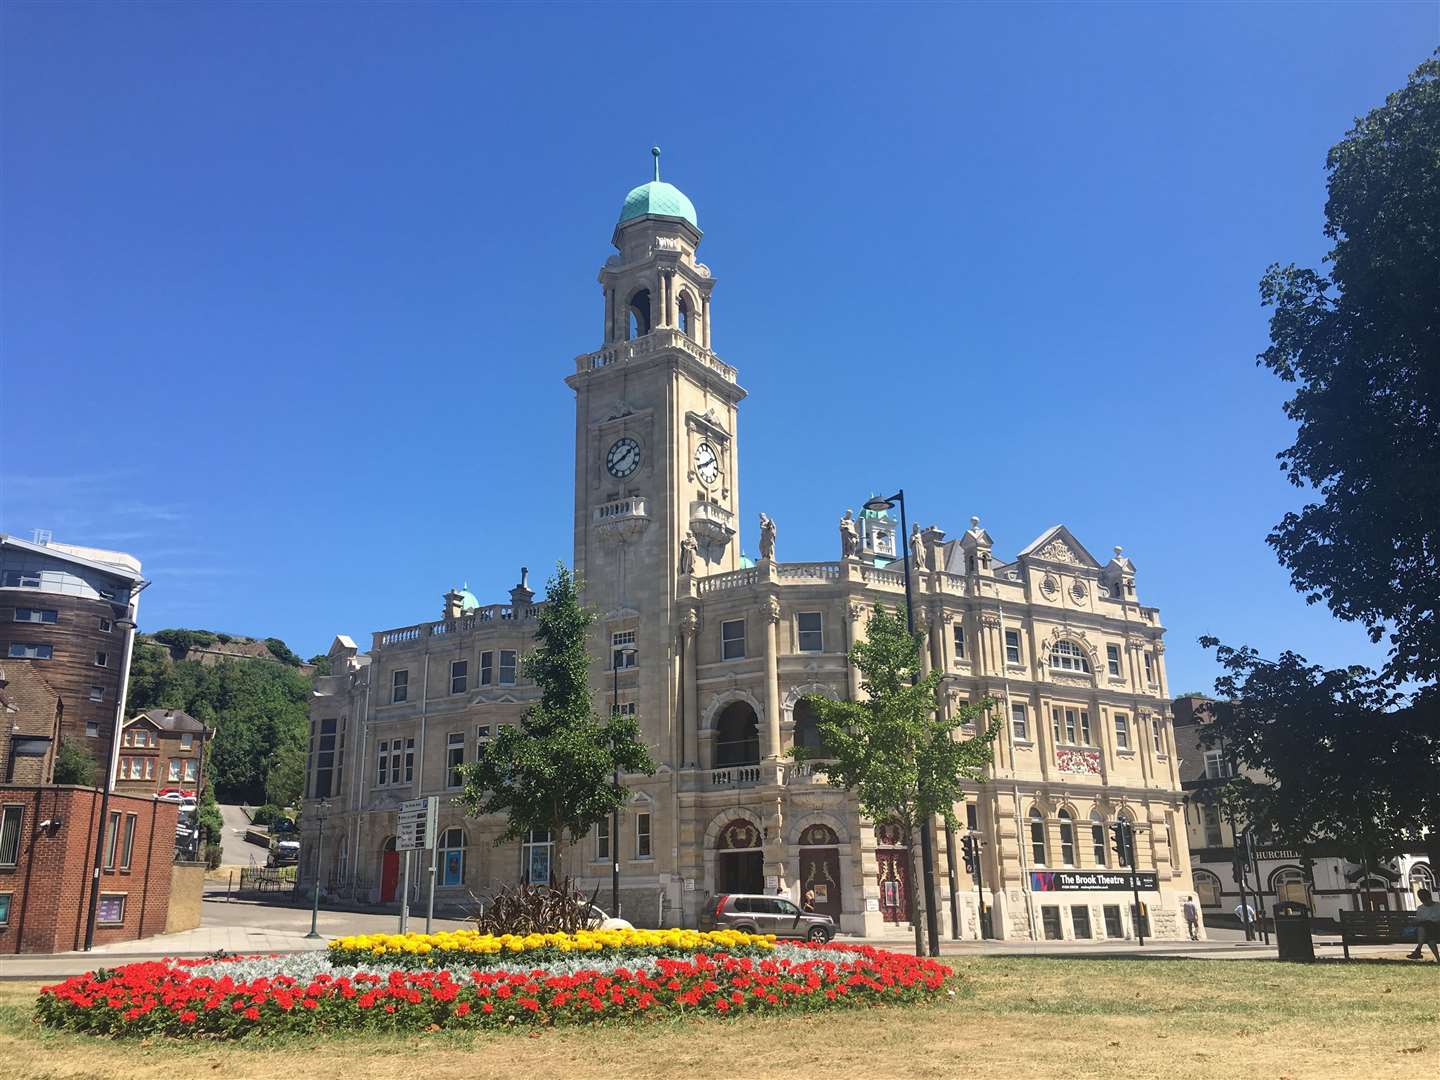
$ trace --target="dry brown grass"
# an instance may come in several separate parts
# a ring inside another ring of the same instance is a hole
[[[28,1080],[104,1077],[173,1080],[176,1076],[306,1080],[418,1075],[427,1080],[488,1080],[492,1078],[732,1078],[809,1076],[1027,1078],[1238,1078],[1345,1078],[1432,1075],[1440,1058],[1440,964],[1326,963],[1305,967],[1258,961],[1042,959],[992,957],[953,961],[972,992],[936,1006],[739,1022],[714,1021],[509,1034],[360,1035],[315,1044],[294,1038],[234,1044],[116,1042],[47,1031],[29,1022],[35,985],[0,985],[0,1076]]]

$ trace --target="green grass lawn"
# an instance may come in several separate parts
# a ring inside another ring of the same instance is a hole
[[[658,1024],[491,1034],[345,1035],[317,1044],[311,1036],[228,1043],[107,1041],[45,1030],[30,1021],[35,985],[0,984],[0,1077],[28,1078],[223,1076],[293,1080],[421,1075],[426,1080],[482,1080],[505,1077],[706,1078],[801,1076],[1032,1078],[1285,1078],[1434,1076],[1440,1068],[1440,965],[1385,962],[1327,962],[1305,966],[1253,960],[983,958],[950,960],[962,977],[962,992],[934,1006],[861,1010],[747,1021],[697,1020]]]

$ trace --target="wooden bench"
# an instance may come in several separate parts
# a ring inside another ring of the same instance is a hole
[[[1339,915],[1345,959],[1350,959],[1349,948],[1352,944],[1357,945],[1413,944],[1416,940],[1416,922],[1412,912],[1382,910],[1369,912],[1353,911],[1341,911]]]

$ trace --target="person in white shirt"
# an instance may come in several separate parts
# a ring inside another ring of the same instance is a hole
[[[1234,912],[1235,916],[1244,924],[1253,924],[1256,920],[1256,914],[1254,908],[1247,903],[1242,902],[1235,907]]]
[[[1410,959],[1423,960],[1423,946],[1428,945],[1436,961],[1440,963],[1440,903],[1435,902],[1429,890],[1421,889],[1416,893],[1421,905],[1416,909],[1417,923],[1417,944],[1415,949],[1406,956]]]

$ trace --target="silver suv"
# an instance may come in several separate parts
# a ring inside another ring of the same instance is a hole
[[[837,929],[835,922],[829,915],[805,912],[789,899],[777,896],[750,894],[728,894],[718,896],[702,910],[702,929],[731,929],[764,934],[773,934],[777,937],[826,942],[835,936]]]

